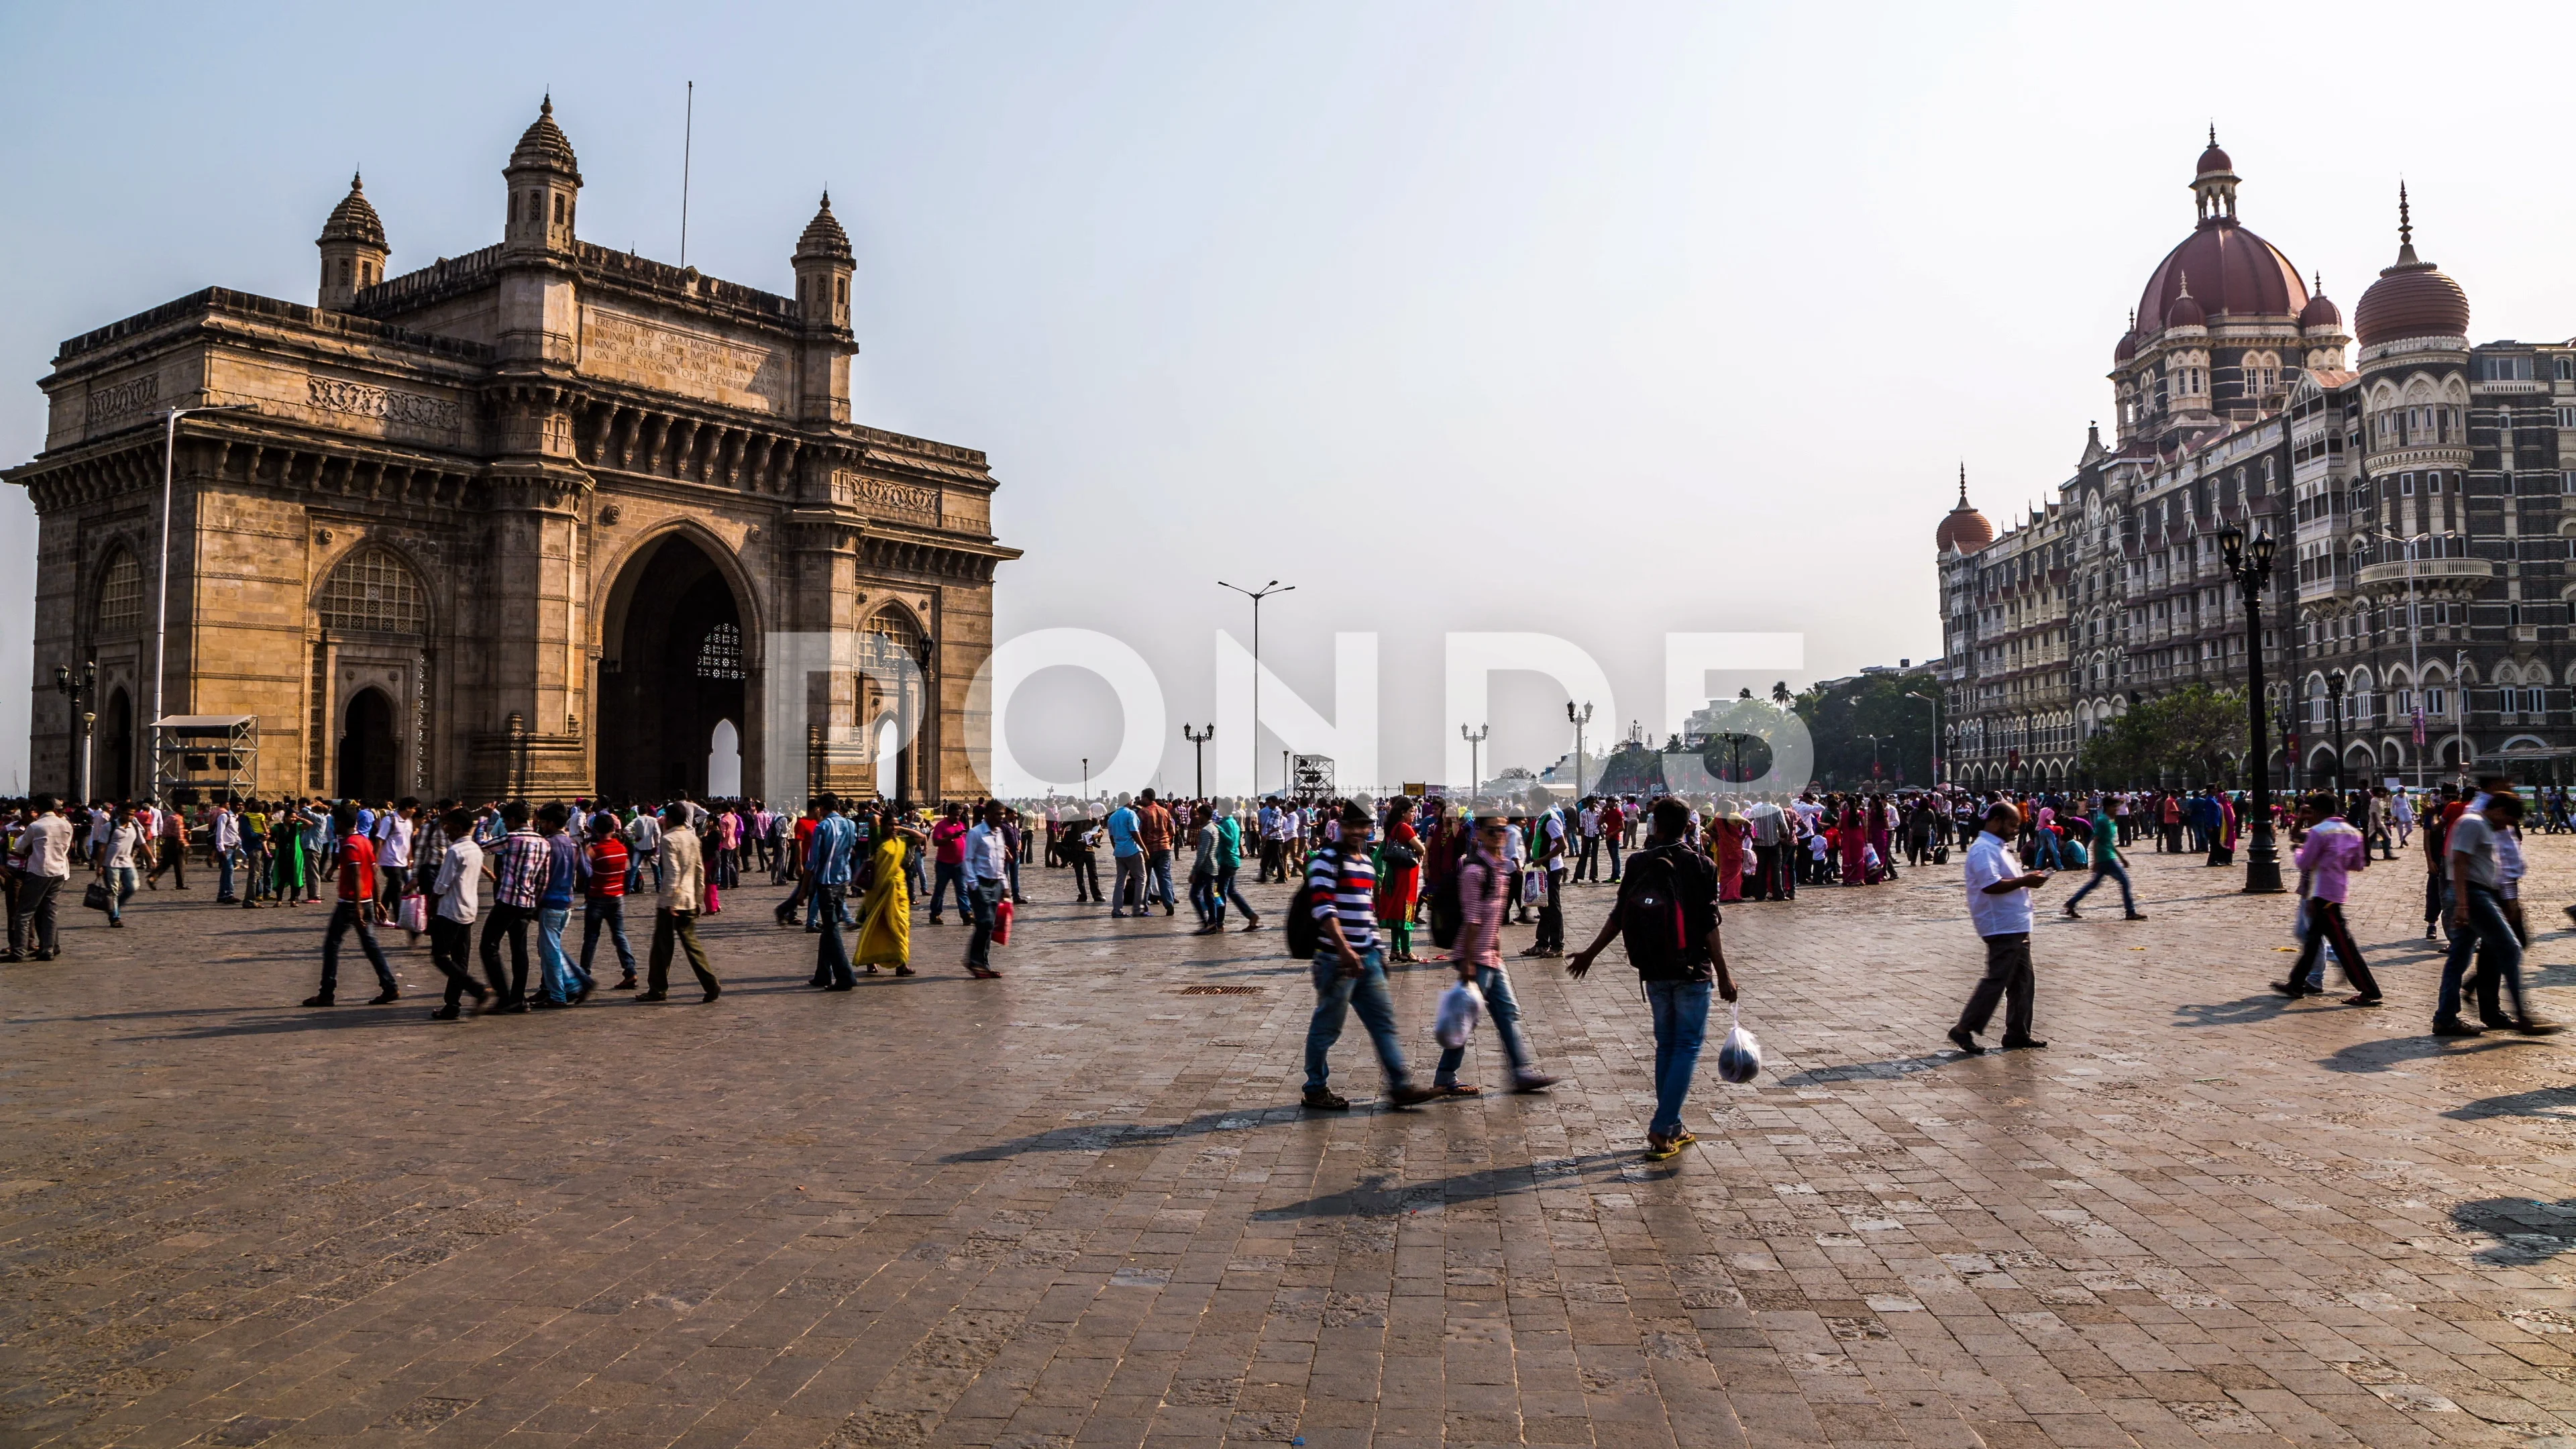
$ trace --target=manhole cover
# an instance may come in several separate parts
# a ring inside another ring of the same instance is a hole
[[[1201,996],[1240,995],[1260,994],[1264,989],[1258,986],[1242,985],[1218,985],[1200,984],[1182,987],[1177,994]]]

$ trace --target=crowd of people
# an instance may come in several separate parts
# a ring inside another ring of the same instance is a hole
[[[1185,896],[1197,935],[1265,929],[1241,882],[1301,886],[1287,908],[1288,949],[1314,972],[1303,1103],[1316,1111],[1350,1106],[1330,1085],[1329,1055],[1351,1013],[1361,1016],[1396,1105],[1480,1091],[1459,1078],[1464,1048],[1446,1047],[1427,1086],[1405,1064],[1386,975],[1389,966],[1443,964],[1480,998],[1516,1092],[1550,1087],[1529,1046],[1501,941],[1506,924],[1534,928],[1521,958],[1568,958],[1564,906],[1576,887],[1617,888],[1597,937],[1565,961],[1577,980],[1615,939],[1638,970],[1658,1045],[1649,1155],[1669,1156],[1693,1140],[1681,1116],[1715,999],[1735,1000],[1720,928],[1726,904],[1794,901],[1801,888],[1877,886],[1962,853],[1969,915],[1986,948],[1986,970],[1949,1035],[1969,1055],[2001,1006],[2004,1049],[2039,1048],[2030,935],[2034,896],[2062,871],[2088,874],[2059,908],[2070,919],[2098,888],[2117,885],[2125,919],[2142,921],[2125,863],[2136,848],[2233,864],[2251,806],[2242,792],[2190,791],[2029,792],[1951,788],[1682,799],[1605,795],[1464,806],[1438,799],[1161,799],[1155,791],[1085,803],[956,802],[936,809],[822,796],[791,812],[757,802],[224,800],[184,810],[142,801],[71,805],[40,795],[8,813],[0,859],[8,906],[8,962],[55,960],[62,952],[62,899],[76,875],[88,876],[81,902],[119,929],[139,892],[188,889],[192,856],[221,904],[286,909],[329,902],[311,1008],[337,1006],[340,954],[354,935],[385,1005],[403,996],[377,932],[394,929],[428,951],[445,984],[435,1017],[572,1009],[601,991],[603,941],[619,972],[606,989],[664,1002],[674,958],[685,958],[706,1003],[723,988],[696,926],[751,874],[791,888],[769,908],[777,927],[814,934],[813,989],[849,992],[861,974],[913,975],[915,923],[967,925],[963,971],[990,980],[1034,866],[1065,872],[1073,900],[1124,921],[1177,916]],[[2273,988],[2294,999],[2321,993],[2329,960],[2344,972],[2356,1008],[2384,1002],[2346,916],[2350,876],[2411,849],[2422,855],[2425,939],[2449,938],[2432,1020],[2438,1037],[2559,1030],[2530,1012],[2522,987],[2521,828],[2568,829],[2565,791],[2518,792],[2498,776],[2417,793],[2383,787],[2279,800],[2273,822],[2297,870],[2296,963]],[[650,934],[640,970],[625,903],[650,891]]]

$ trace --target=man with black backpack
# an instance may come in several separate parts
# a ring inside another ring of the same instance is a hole
[[[1349,1012],[1356,1009],[1371,1036],[1387,1080],[1389,1103],[1402,1108],[1427,1100],[1435,1094],[1414,1085],[1402,1052],[1376,931],[1375,878],[1369,848],[1374,818],[1366,807],[1351,802],[1343,806],[1337,838],[1313,853],[1306,883],[1288,912],[1290,954],[1309,954],[1317,1002],[1306,1039],[1303,1105],[1312,1110],[1348,1110],[1350,1101],[1328,1090],[1328,1052],[1338,1039]]]
[[[1709,859],[1690,845],[1691,811],[1682,801],[1668,797],[1654,802],[1648,847],[1629,856],[1619,898],[1594,941],[1567,961],[1568,975],[1580,980],[1614,937],[1621,938],[1640,977],[1651,1011],[1656,1040],[1655,1085],[1657,1107],[1647,1129],[1647,1159],[1670,1159],[1697,1139],[1682,1123],[1681,1114],[1705,1039],[1712,993],[1731,1003],[1739,997],[1722,952],[1717,871]]]

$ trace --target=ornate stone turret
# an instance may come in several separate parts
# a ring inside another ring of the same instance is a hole
[[[850,417],[849,357],[858,350],[850,324],[850,293],[855,259],[846,231],[834,216],[826,189],[817,212],[802,233],[791,261],[796,278],[801,331],[799,415],[815,421],[848,422]]]
[[[573,245],[577,195],[582,182],[569,140],[553,119],[550,95],[543,100],[539,118],[523,133],[505,170],[509,209],[503,244],[513,250],[542,250],[569,253]]]
[[[333,209],[316,243],[321,255],[321,274],[316,305],[326,310],[345,311],[353,305],[357,291],[382,281],[389,250],[385,230],[374,208],[364,195],[361,176],[353,174],[350,192]]]

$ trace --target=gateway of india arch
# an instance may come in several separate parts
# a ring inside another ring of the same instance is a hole
[[[547,102],[502,169],[503,238],[474,253],[391,275],[389,235],[357,180],[322,226],[316,306],[211,287],[64,342],[43,382],[51,413],[43,453],[2,476],[27,489],[39,518],[31,788],[119,797],[211,787],[245,795],[653,798],[686,791],[799,800],[811,789],[929,801],[976,792],[986,724],[973,688],[990,651],[992,574],[1018,552],[995,542],[984,453],[853,424],[850,406],[852,252],[827,196],[792,250],[793,295],[771,293],[580,240],[577,157]]]

